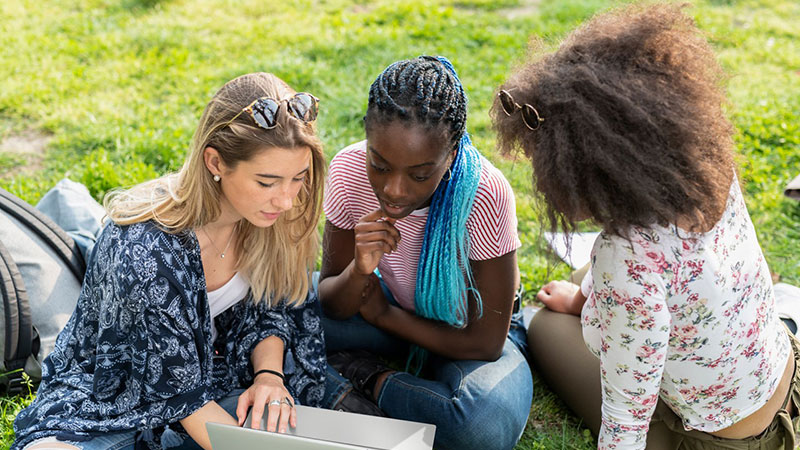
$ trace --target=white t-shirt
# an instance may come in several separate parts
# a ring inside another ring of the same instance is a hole
[[[214,318],[237,303],[245,297],[250,287],[247,281],[237,272],[230,280],[222,286],[212,291],[207,292],[210,314],[212,322],[212,342],[216,340],[218,333],[214,325]]]

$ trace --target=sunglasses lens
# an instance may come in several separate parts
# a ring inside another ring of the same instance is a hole
[[[253,120],[261,127],[267,129],[273,129],[276,125],[276,118],[279,105],[278,103],[271,99],[261,99],[253,105]]]
[[[318,110],[318,103],[316,99],[309,94],[303,93],[298,93],[288,101],[289,110],[295,117],[305,122],[312,122],[317,118]]]
[[[513,114],[516,110],[516,104],[510,94],[507,91],[503,90],[498,94],[502,108],[507,115]]]
[[[523,121],[528,128],[532,130],[537,129],[540,125],[541,120],[536,110],[530,105],[526,104],[522,110],[522,117]]]

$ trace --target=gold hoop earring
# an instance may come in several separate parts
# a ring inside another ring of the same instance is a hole
[[[449,181],[452,177],[452,171],[450,167],[449,166],[445,178],[444,175],[442,179],[445,181]]]

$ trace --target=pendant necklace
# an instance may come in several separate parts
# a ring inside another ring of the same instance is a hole
[[[220,252],[218,247],[216,245],[213,240],[205,229],[206,228],[202,228],[203,232],[204,232],[214,248],[219,255],[221,259],[224,259],[227,251],[231,243],[234,236],[238,230],[239,222],[237,222],[232,231],[228,241],[224,249]]]

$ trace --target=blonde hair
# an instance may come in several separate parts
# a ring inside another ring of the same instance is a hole
[[[303,186],[294,202],[294,207],[285,213],[270,227],[257,228],[242,218],[235,242],[239,258],[235,268],[249,280],[255,302],[265,300],[272,307],[284,298],[290,305],[299,305],[305,300],[310,286],[309,271],[314,269],[319,245],[317,226],[320,214],[325,162],[321,143],[312,125],[289,116],[283,103],[277,116],[277,126],[270,130],[258,127],[249,114],[239,112],[256,99],[262,97],[283,99],[296,93],[284,81],[269,73],[251,73],[229,81],[214,96],[205,109],[193,138],[188,158],[180,171],[135,186],[127,190],[115,190],[106,195],[104,203],[108,217],[120,226],[152,220],[168,233],[178,233],[210,223],[219,218],[221,189],[205,165],[203,153],[208,146],[216,149],[225,165],[232,169],[240,162],[249,160],[265,148],[308,148],[311,152],[311,164]]]

